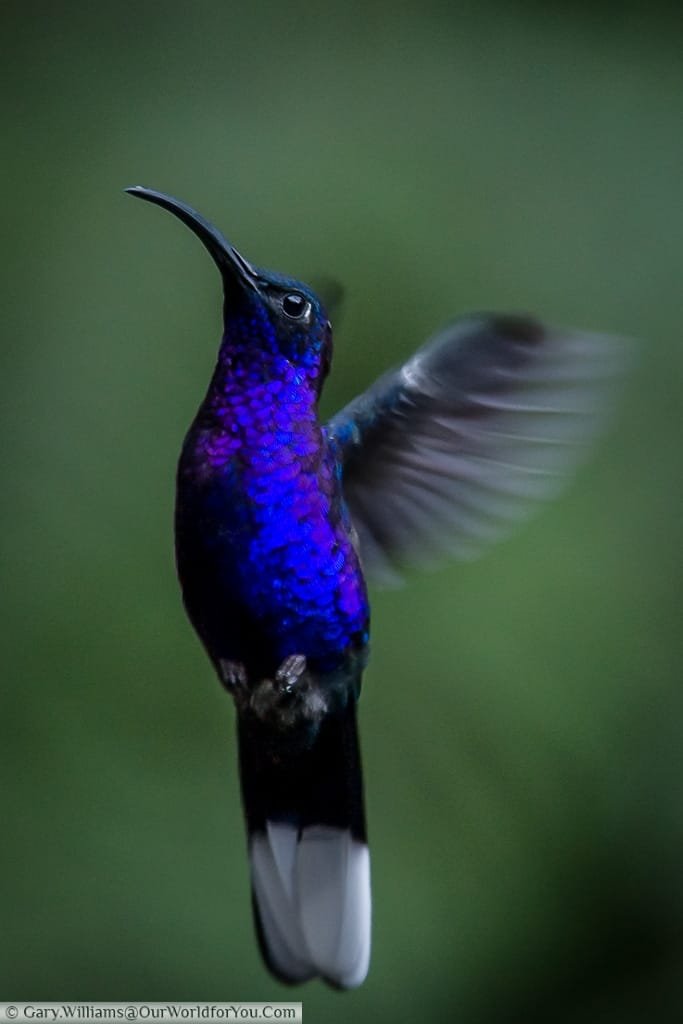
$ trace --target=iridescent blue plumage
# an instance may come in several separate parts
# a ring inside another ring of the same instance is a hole
[[[367,644],[368,602],[348,514],[342,498],[340,468],[318,420],[317,403],[330,341],[326,316],[314,296],[295,285],[315,307],[316,327],[307,340],[295,329],[284,339],[278,336],[266,311],[251,308],[228,320],[213,380],[184,445],[178,476],[178,562],[189,611],[215,662],[224,659],[252,665],[254,673],[273,673],[288,654],[304,654],[313,670],[326,671],[338,667],[347,657]],[[227,610],[237,604],[233,629]],[[291,290],[294,286],[278,277],[278,287]]]
[[[128,191],[172,211],[199,236],[221,271],[225,293],[224,333],[212,381],[184,443],[177,477],[176,546],[178,571],[188,614],[237,710],[241,788],[248,833],[254,914],[261,951],[272,973],[290,984],[319,975],[338,988],[361,984],[369,966],[371,902],[356,707],[367,649],[370,616],[363,571],[385,580],[397,580],[405,563],[445,553],[466,559],[505,532],[536,502],[555,494],[600,424],[609,388],[623,361],[619,339],[547,329],[529,317],[478,315],[446,327],[397,370],[388,373],[323,427],[318,420],[318,398],[331,361],[332,331],[320,300],[304,284],[251,266],[199,213],[163,194],[137,187]]]

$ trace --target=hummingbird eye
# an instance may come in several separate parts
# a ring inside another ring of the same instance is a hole
[[[289,317],[295,319],[300,318],[308,312],[310,305],[303,295],[299,293],[293,292],[285,295],[282,301],[282,311]]]

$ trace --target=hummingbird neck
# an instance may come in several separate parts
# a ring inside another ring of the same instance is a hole
[[[229,471],[233,464],[261,466],[261,472],[268,472],[276,462],[285,462],[294,454],[314,462],[319,458],[323,443],[318,417],[318,401],[321,378],[316,363],[310,359],[305,362],[296,359],[295,353],[281,351],[263,328],[263,323],[256,320],[240,322],[238,331],[234,323],[226,328],[211,382],[186,441],[183,465],[192,475],[207,478]]]
[[[248,353],[242,348],[236,349],[224,344],[221,349],[204,404],[210,410],[220,413],[226,409],[235,410],[261,407],[265,411],[268,402],[272,404],[274,414],[276,405],[285,401],[289,406],[293,403],[301,414],[309,413],[313,418],[317,418],[318,392],[317,379],[283,355],[259,349]]]
[[[226,403],[232,407],[257,398],[255,393],[269,395],[273,403],[281,400],[281,390],[297,391],[297,406],[309,408],[315,413],[323,376],[320,372],[318,353],[311,347],[294,345],[285,350],[278,338],[274,325],[259,306],[249,306],[238,315],[226,316],[223,336],[216,365],[207,396],[208,407],[220,410]]]
[[[298,473],[303,467],[316,465],[323,450],[323,433],[317,419],[317,392],[303,373],[284,357],[266,359],[262,352],[248,362],[234,361],[222,350],[208,391],[193,425],[186,436],[179,473],[196,481],[221,479],[226,472],[230,476],[234,466],[251,467],[256,474],[264,477],[284,466],[292,466]]]
[[[236,349],[224,340],[211,382],[186,441],[185,464],[202,478],[224,472],[236,457],[243,463],[262,463],[264,450],[269,449],[272,455],[265,459],[262,471],[266,473],[273,458],[277,462],[289,459],[288,452],[305,453],[307,458],[317,458],[322,446],[322,434],[318,419],[318,392],[313,379],[281,353],[268,352],[259,347],[247,352],[242,345]]]

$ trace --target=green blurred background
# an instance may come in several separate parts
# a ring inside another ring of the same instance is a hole
[[[2,402],[3,436],[3,637],[0,997],[8,999],[254,1000],[302,998],[308,1022],[409,1020],[607,1022],[680,1020],[683,1015],[683,816],[681,718],[681,399],[680,282],[683,271],[683,70],[680,23],[662,7],[524,3],[284,4],[127,0],[114,4],[4,5]],[[253,261],[303,277],[331,274],[348,288],[325,409],[331,412],[455,313],[471,309],[532,310],[555,322],[625,333],[644,340],[613,429],[566,497],[479,562],[413,578],[406,589],[374,596],[374,653],[365,681],[361,718],[374,875],[374,956],[368,982],[343,996],[316,983],[292,992],[269,978],[260,962],[252,933],[231,709],[182,613],[172,560],[174,459],[212,368],[220,330],[220,281],[199,243],[168,216],[127,199],[120,189],[137,182],[171,192],[201,208]]]

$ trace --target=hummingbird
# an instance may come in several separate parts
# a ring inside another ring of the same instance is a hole
[[[326,423],[321,423],[317,406],[332,359],[332,327],[322,301],[306,283],[250,264],[218,230],[190,206],[164,193],[136,185],[125,191],[172,212],[201,240],[221,274],[224,297],[223,332],[213,376],[182,446],[177,473],[175,525],[176,563],[186,612],[236,710],[239,771],[247,836],[255,930],[265,964],[279,980],[293,985],[318,976],[339,990],[360,986],[369,971],[371,940],[371,885],[357,719],[362,675],[368,657],[370,610],[366,580],[396,585],[413,564],[471,558],[507,533],[539,503],[557,494],[604,421],[611,382],[622,364],[619,340],[610,335],[552,328],[525,314],[473,314],[444,326],[402,365],[388,372]]]

